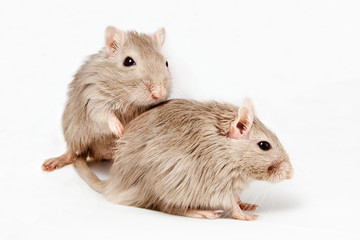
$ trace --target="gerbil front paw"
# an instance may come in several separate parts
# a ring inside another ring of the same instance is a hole
[[[219,218],[224,211],[222,210],[195,210],[189,209],[191,210],[187,210],[184,214],[184,216],[196,218],[207,219],[212,219]]]
[[[239,201],[238,204],[240,206],[241,210],[248,211],[252,211],[257,210],[255,209],[259,206],[258,205],[249,203],[247,203]]]
[[[252,221],[257,219],[258,217],[258,215],[248,214],[243,214],[239,215],[235,215],[231,217],[234,219],[248,221]]]
[[[118,118],[114,115],[113,115],[109,118],[108,122],[110,130],[118,137],[121,137],[124,133],[124,129],[122,124]]]

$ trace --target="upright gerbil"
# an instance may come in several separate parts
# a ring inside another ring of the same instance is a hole
[[[139,33],[133,31],[125,32],[111,26],[106,29],[105,37],[106,47],[90,57],[79,69],[69,86],[68,99],[62,120],[64,136],[67,144],[67,151],[63,155],[45,161],[42,166],[44,171],[51,171],[73,162],[76,156],[89,157],[96,159],[111,159],[115,139],[123,134],[124,125],[151,106],[167,99],[171,88],[171,82],[167,59],[161,54],[160,50],[165,40],[165,32],[163,28],[150,35]]]
[[[275,182],[292,178],[293,169],[288,157],[277,137],[254,116],[253,106],[250,100],[245,100],[243,106],[239,108],[233,105],[214,102],[205,103],[194,101],[175,99],[160,104],[131,121],[125,128],[125,134],[117,142],[110,178],[105,181],[100,181],[88,167],[82,158],[77,158],[75,166],[79,174],[97,191],[105,195],[110,201],[120,204],[159,210],[167,213],[199,218],[216,218],[223,214],[241,220],[256,220],[256,215],[246,214],[241,210],[254,210],[257,205],[241,202],[239,195],[253,179]]]

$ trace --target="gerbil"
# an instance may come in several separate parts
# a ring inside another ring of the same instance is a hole
[[[167,99],[170,93],[171,81],[167,61],[160,51],[165,39],[165,29],[160,29],[152,35],[148,35],[135,32],[124,32],[111,26],[106,29],[105,36],[106,47],[90,57],[79,69],[69,86],[68,99],[62,120],[63,131],[67,146],[67,152],[60,157],[49,159],[42,164],[43,171],[51,171],[73,162],[76,156],[91,157],[96,160],[105,159],[111,159],[115,139],[123,134],[124,125],[151,106]]]
[[[177,99],[165,102],[139,116],[127,125],[123,137],[117,141],[117,149],[114,155],[114,162],[111,168],[111,175],[108,180],[102,181],[90,170],[83,159],[79,158],[75,161],[75,166],[79,174],[97,191],[105,195],[110,201],[120,204],[159,210],[167,213],[198,218],[218,218],[223,212],[232,218],[242,220],[254,220],[258,216],[245,213],[241,210],[254,210],[258,205],[241,202],[239,196],[242,191],[254,179],[275,182],[292,178],[293,168],[286,153],[275,134],[270,131],[255,117],[251,101],[246,99],[242,107],[238,108],[232,105],[213,102],[203,103],[195,101]]]

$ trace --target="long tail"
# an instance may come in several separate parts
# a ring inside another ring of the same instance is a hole
[[[82,157],[77,157],[74,163],[75,168],[78,173],[82,179],[83,178],[88,184],[88,185],[96,191],[100,193],[103,193],[105,188],[107,184],[107,181],[100,180],[88,166],[85,159]]]

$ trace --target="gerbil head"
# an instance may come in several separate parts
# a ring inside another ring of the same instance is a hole
[[[111,61],[117,75],[117,79],[112,79],[114,86],[117,80],[119,95],[124,99],[129,99],[133,104],[141,106],[151,105],[168,98],[171,86],[171,79],[166,58],[162,55],[160,51],[165,39],[165,32],[164,28],[157,30],[154,34],[150,35],[139,33],[133,31],[125,32],[114,27],[107,27],[105,35],[107,60]]]
[[[234,152],[238,153],[241,172],[254,179],[261,180],[265,180],[271,182],[278,182],[292,177],[293,173],[293,169],[288,156],[275,134],[263,125],[254,115],[254,110],[252,102],[248,99],[245,99],[242,107],[239,108],[237,118],[230,124],[230,128],[228,135],[234,145],[235,150]]]

